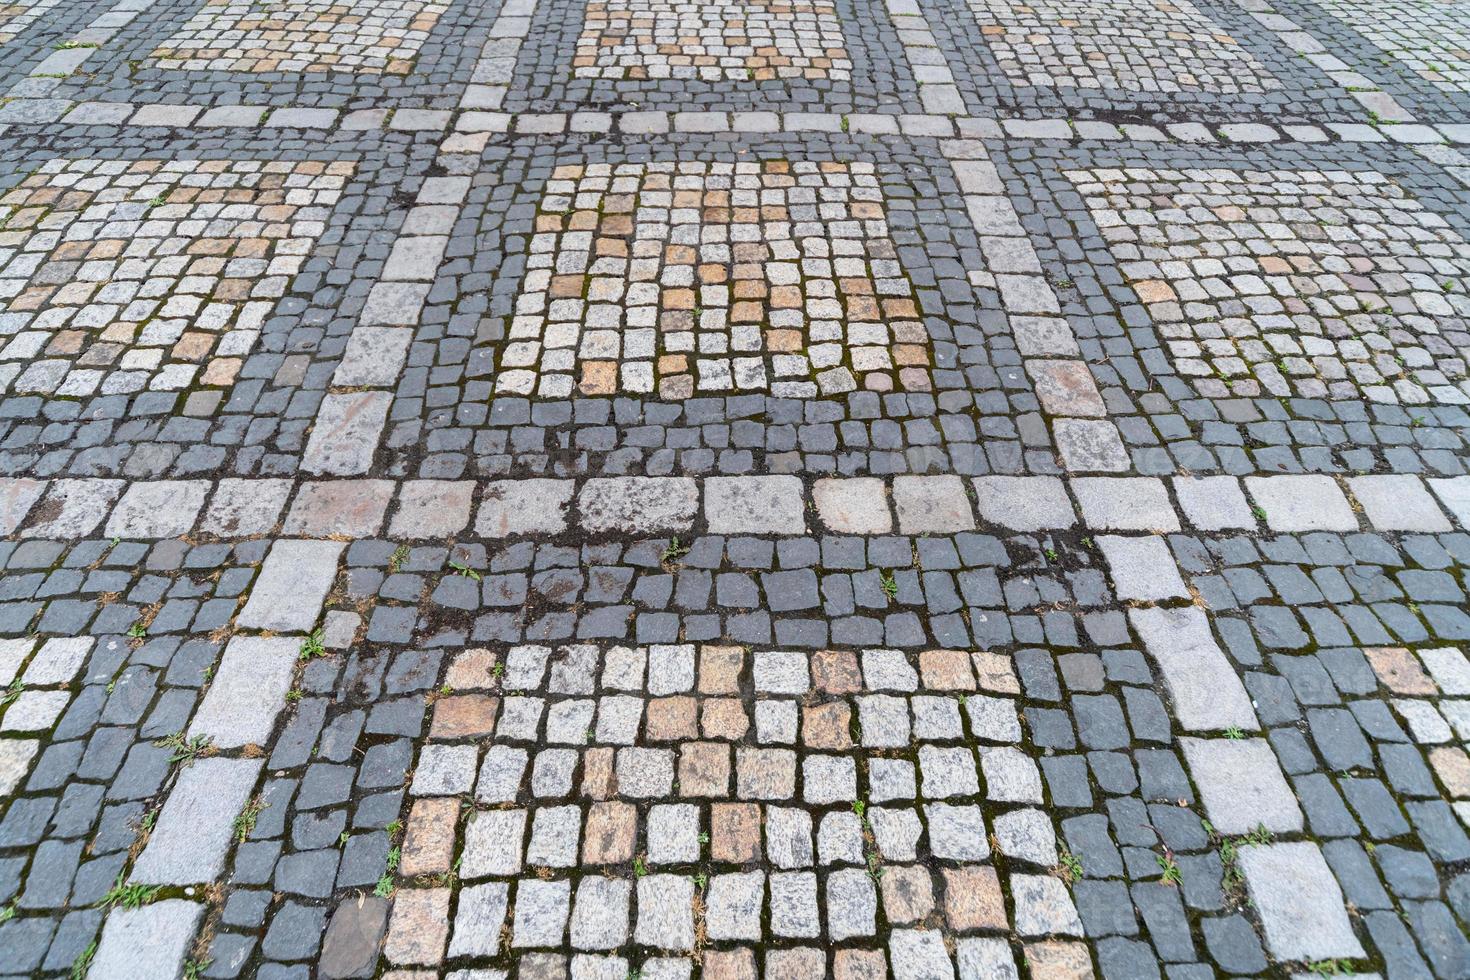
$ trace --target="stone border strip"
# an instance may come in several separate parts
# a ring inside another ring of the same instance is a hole
[[[1415,123],[1415,117],[1388,93],[1381,90],[1377,84],[1328,51],[1324,44],[1289,18],[1275,10],[1269,0],[1237,0],[1240,6],[1267,32],[1274,35],[1285,48],[1306,59],[1344,89],[1374,117],[1389,123]]]
[[[969,273],[972,285],[998,291],[1019,351],[1043,412],[1052,418],[1052,436],[1068,471],[1128,472],[1133,466],[1115,423],[1107,420],[1108,410],[1088,364],[1081,357],[1076,337],[1062,314],[1060,301],[1049,283],[999,175],[979,140],[951,140],[941,143],[941,153],[949,159],[984,256],[986,269]]]
[[[207,739],[214,753],[179,768],[159,808],[146,844],[127,867],[128,882],[189,890],[218,881],[227,868],[229,851],[238,845],[236,819],[258,789],[281,716],[288,711],[303,637],[318,624],[346,544],[334,541],[280,539],[270,548],[200,701],[184,731],[189,739]],[[201,919],[209,916],[209,893],[199,900],[163,902],[148,906],[160,920],[144,928],[132,924],[138,913],[118,906],[108,911],[95,961],[108,966],[99,976],[178,976]],[[123,495],[120,508],[139,484]],[[168,933],[168,942],[159,943],[159,933]],[[138,502],[154,496],[146,491]]]
[[[997,139],[1034,139],[1195,144],[1332,143],[1470,144],[1470,123],[1400,124],[1347,121],[1316,124],[1283,124],[1247,121],[1210,125],[1194,122],[1148,124],[1062,118],[1033,119],[942,114],[819,113],[760,111],[728,112],[602,111],[507,113],[488,108],[498,97],[489,91],[476,97],[487,104],[473,105],[468,93],[460,111],[403,108],[350,110],[291,106],[221,106],[87,102],[42,98],[12,98],[0,108],[0,135],[11,125],[117,125],[177,128],[300,128],[357,131],[380,130],[539,135],[580,134],[650,135],[722,132],[754,134],[814,132]],[[477,77],[502,78],[504,57],[492,55],[477,63]],[[498,83],[472,86],[487,90],[509,87]]]
[[[1315,840],[1303,839],[1306,828],[1302,810],[1270,742],[1265,739],[1249,693],[1212,632],[1206,611],[1194,602],[1167,544],[1158,537],[1104,537],[1096,541],[1106,560],[1118,600],[1128,603],[1128,619],[1161,677],[1173,707],[1171,715],[1186,734],[1177,738],[1203,814],[1222,836],[1244,835],[1263,827],[1277,838],[1240,845],[1239,866],[1273,961],[1281,962],[1363,958],[1367,955],[1353,931],[1342,891]],[[1291,477],[1255,477],[1249,481],[1295,479]],[[1311,929],[1297,928],[1309,920]]]
[[[460,108],[470,110],[499,110],[509,92],[520,50],[531,28],[537,0],[506,0],[501,7],[473,69],[470,83],[461,97]]]
[[[950,70],[944,54],[940,49],[927,19],[916,0],[886,0],[885,6],[896,29],[898,39],[903,48],[913,76],[919,87],[920,102],[926,113],[964,116],[967,112],[967,107]]]
[[[481,481],[358,479],[353,480],[227,479],[123,482],[123,480],[0,478],[0,533],[12,538],[79,539],[98,534],[125,539],[161,539],[193,534],[229,539],[278,535],[307,539],[386,536],[411,540],[552,536],[574,529],[593,536],[682,534],[696,531],[727,535],[884,534],[1107,532],[1286,534],[1314,532],[1444,533],[1470,527],[1470,476],[1425,479],[1407,474],[1349,476],[1299,475],[1136,477],[980,476],[821,477],[805,481],[797,476],[528,478]]]

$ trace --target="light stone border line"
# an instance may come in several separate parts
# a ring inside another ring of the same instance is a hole
[[[1052,419],[1052,436],[1065,466],[1071,472],[1127,472],[1133,466],[1116,425],[1107,418],[1109,412],[1053,290],[998,173],[979,140],[949,140],[941,143],[941,152],[950,162],[979,241],[986,268],[969,272],[972,285],[998,291],[1026,371],[1044,414]]]
[[[1386,122],[1400,124],[1412,124],[1416,121],[1414,116],[1376,83],[1330,52],[1324,44],[1308,31],[1275,9],[1269,0],[1237,0],[1238,4],[1267,32],[1274,35],[1285,48],[1310,62],[1361,104],[1373,116]]]
[[[1209,125],[1195,121],[1157,124],[1122,123],[1059,117],[1038,119],[923,113],[899,114],[750,111],[736,112],[596,111],[507,113],[472,103],[467,94],[460,111],[404,108],[342,111],[330,108],[283,106],[138,104],[122,102],[83,102],[43,98],[13,98],[0,108],[0,135],[11,125],[117,125],[193,129],[234,128],[309,128],[357,132],[381,130],[533,135],[584,134],[650,135],[723,132],[742,134],[819,132],[928,137],[1204,144],[1333,143],[1470,144],[1470,123],[1375,125],[1357,120],[1319,124],[1282,124],[1247,121]],[[505,59],[491,55],[476,63],[482,77],[500,77],[491,65]],[[481,89],[505,88],[501,85],[477,85]],[[487,93],[483,100],[493,104],[496,96]]]
[[[1409,473],[1344,477],[1312,475],[1113,477],[907,475],[892,477],[821,477],[805,480],[796,476],[523,478],[485,480],[385,479],[324,480],[256,479],[126,481],[110,479],[0,478],[0,536],[19,539],[75,540],[95,535],[131,540],[167,539],[192,534],[227,540],[273,536],[296,539],[388,537],[407,540],[479,539],[554,536],[573,529],[592,535],[655,535],[699,530],[713,534],[786,536],[823,533],[853,535],[985,533],[1108,532],[1289,534],[1313,532],[1445,533],[1470,527],[1470,476],[1422,479]],[[49,516],[22,530],[25,518],[45,500]]]
[[[1414,147],[1415,152],[1420,156],[1444,168],[1449,175],[1470,188],[1470,155],[1450,146],[1439,144],[1432,145],[1419,145]]]
[[[207,686],[184,731],[186,738],[207,738],[215,753],[174,770],[174,779],[160,807],[147,843],[130,863],[126,879],[131,883],[176,888],[213,885],[226,872],[230,851],[238,846],[235,821],[257,790],[282,717],[289,709],[288,692],[296,680],[301,640],[319,621],[346,545],[338,541],[277,539],[266,556]],[[157,921],[136,922],[142,911],[113,907],[105,920],[93,967],[94,976],[177,976],[211,905],[206,901],[174,900],[144,907]]]
[[[72,46],[56,48],[10,89],[6,96],[24,101],[32,100],[55,104],[74,105],[68,100],[47,98],[61,82],[77,72],[90,57],[136,17],[153,6],[155,0],[119,0],[64,43]]]
[[[920,103],[926,113],[962,116],[967,114],[967,107],[950,70],[947,59],[938,45],[928,21],[917,0],[885,0],[885,6],[896,29],[898,39],[903,48],[913,76],[919,87]]]
[[[538,0],[504,0],[472,72],[471,81],[461,98],[460,108],[470,110],[499,110],[509,92],[520,50],[531,28]]]
[[[1368,956],[1353,930],[1341,888],[1314,840],[1301,839],[1306,830],[1302,810],[1270,742],[1265,738],[1252,701],[1235,668],[1215,638],[1205,609],[1195,604],[1166,541],[1156,536],[1101,536],[1095,541],[1105,557],[1117,599],[1127,604],[1129,621],[1159,673],[1170,702],[1168,714],[1186,734],[1178,738],[1199,807],[1218,833],[1228,837],[1248,834],[1260,827],[1291,839],[1240,845],[1237,861],[1272,959],[1280,963]]]

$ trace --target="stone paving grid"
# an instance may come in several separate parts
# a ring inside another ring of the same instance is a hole
[[[1362,109],[1315,65],[1285,49],[1234,0],[1140,5],[1136,16],[1117,19],[1116,11],[1082,3],[1031,5],[990,0],[948,0],[929,18],[967,104],[1034,117],[1064,114],[1112,120],[1131,117],[1142,123],[1164,114],[1194,121],[1268,117],[1299,123],[1331,116],[1358,117]]]
[[[180,103],[204,98],[217,105],[448,109],[457,106],[488,28],[483,15],[459,3],[380,3],[371,14],[363,4],[333,4],[323,0],[298,0],[274,5],[248,0],[219,3],[197,0],[159,0],[117,31],[116,39],[91,52],[79,73],[68,68],[48,84],[47,96],[106,102]],[[213,42],[219,47],[196,47]]]
[[[229,387],[290,277],[300,270],[353,169],[350,163],[155,161],[58,160],[46,163],[1,200],[9,260],[0,270],[0,292],[7,296],[3,332],[11,338],[0,354],[0,375],[6,391],[75,397],[191,388],[197,383],[212,388]]]
[[[173,158],[161,171],[170,175],[183,159],[201,161],[192,171],[178,175],[174,193],[190,196],[190,185],[240,174],[253,181],[263,179],[266,168],[303,169],[302,180],[336,183],[341,175],[308,176],[306,171],[350,169],[353,175],[342,190],[323,191],[324,199],[339,195],[316,244],[260,324],[261,337],[253,350],[245,351],[226,399],[225,389],[143,390],[131,395],[96,395],[84,401],[9,393],[1,403],[6,421],[5,469],[59,473],[71,462],[83,471],[136,474],[156,469],[198,473],[212,470],[231,457],[250,472],[295,471],[308,426],[352,326],[345,311],[359,309],[389,252],[379,241],[385,228],[398,221],[385,205],[404,183],[416,188],[434,141],[406,134],[320,136],[309,149],[292,149],[300,162],[272,161],[248,139],[141,139],[120,143],[118,159],[99,157],[94,143],[81,136],[38,149],[30,139],[10,143],[5,176],[12,187],[55,160],[104,160],[99,166],[147,173],[150,163],[121,163],[122,154],[148,145],[153,159]],[[185,304],[205,290],[203,277],[186,282]],[[381,138],[385,152],[362,154],[360,149]],[[295,264],[297,257],[287,254],[270,261]],[[38,441],[37,434],[49,425],[54,436]],[[149,191],[141,206],[148,207],[158,191]],[[238,303],[233,285],[225,298]],[[360,147],[356,153],[343,153],[348,144]],[[315,338],[307,347],[303,328]]]
[[[493,366],[504,369],[535,258],[535,224],[557,167],[624,166],[658,144],[646,139],[622,148],[495,144],[487,146],[484,157],[498,161],[472,179],[464,213],[478,221],[474,250],[451,243],[451,254],[464,250],[466,262],[442,267],[408,356],[409,368],[397,388],[388,447],[423,447],[421,476],[497,475],[509,471],[546,473],[551,455],[561,448],[576,451],[592,471],[666,473],[707,471],[716,455],[749,460],[799,448],[784,423],[817,422],[807,449],[825,453],[839,450],[834,425],[846,417],[855,420],[849,439],[873,426],[874,435],[852,446],[862,457],[881,450],[885,461],[871,466],[909,469],[901,454],[935,452],[950,438],[973,443],[977,425],[989,425],[987,448],[953,449],[954,454],[1019,454],[1023,450],[1009,419],[978,423],[968,415],[977,403],[993,406],[995,413],[1036,410],[998,294],[971,286],[966,270],[984,267],[972,227],[958,224],[967,219],[932,203],[939,188],[954,187],[953,167],[929,151],[930,173],[901,165],[911,158],[905,145],[835,137],[830,150],[809,140],[752,140],[747,144],[753,157],[821,168],[854,149],[885,157],[874,169],[880,202],[883,214],[887,235],[896,246],[899,277],[877,276],[873,291],[898,346],[893,371],[874,373],[893,377],[895,392],[863,391],[821,399],[825,407],[808,409],[804,390],[785,391],[800,397],[774,399],[755,392],[725,404],[700,397],[683,405],[585,397],[575,403],[539,397],[530,403],[498,388]],[[697,167],[720,154],[714,141],[692,142],[684,155],[659,154],[664,166]],[[924,332],[904,333],[909,300],[881,291],[912,289]],[[830,281],[820,266],[805,279],[810,295]],[[861,279],[849,282],[834,264],[839,292],[870,288]],[[784,424],[778,434],[751,418],[764,412]],[[889,261],[875,244],[862,247],[875,256],[872,270]],[[931,356],[935,367],[926,380],[933,392],[916,389]],[[975,459],[980,472],[1015,465]],[[811,147],[804,160],[791,161],[794,149]],[[897,359],[911,348],[913,365]],[[860,242],[865,233],[853,228],[851,238]]]
[[[291,68],[205,28],[232,70],[162,67],[148,56],[200,13],[199,0],[120,0],[110,9],[40,18],[0,49],[0,66],[24,66],[1,109],[6,202],[75,182],[49,212],[18,205],[6,221],[6,358],[14,373],[1,415],[0,552],[0,973],[36,977],[739,977],[1152,977],[1470,974],[1470,687],[1463,299],[1470,160],[1453,147],[1466,93],[1416,74],[1327,10],[1259,0],[1150,8],[1123,29],[1175,17],[1183,32],[1115,40],[1109,22],[1073,34],[1097,54],[1020,81],[969,4],[906,0],[822,7],[842,51],[797,77],[575,78],[587,6],[513,0],[493,11],[446,4],[406,73],[321,69],[376,27],[291,39]],[[501,391],[514,324],[539,295],[583,335],[544,391]],[[743,232],[723,177],[751,179],[771,256],[719,251]],[[1329,239],[1352,268],[1286,279],[1276,263]],[[760,365],[739,362],[738,304],[759,299]],[[1169,230],[1172,254],[1136,264],[1123,237]],[[1249,306],[1281,356],[1276,366],[1227,317]],[[1202,175],[1226,191],[1209,212],[1171,210]],[[1229,389],[1190,361],[1217,323],[1238,344],[1209,349]],[[1257,307],[1306,300],[1319,321],[1282,325]],[[1251,258],[1234,279],[1198,258],[1200,244]],[[772,34],[810,40],[798,10],[774,6]],[[697,60],[715,35],[696,31],[660,57]],[[248,186],[275,173],[297,200],[266,203]],[[667,324],[653,349],[612,319]],[[205,252],[187,269],[127,252]],[[598,185],[620,176],[640,192],[637,208]],[[810,205],[785,177],[823,183]]]
[[[573,74],[589,78],[699,78],[705,80],[796,78],[850,79],[851,67],[844,48],[841,28],[833,3],[767,3],[688,6],[671,2],[651,4],[611,1],[588,5],[586,21],[577,45]]]
[[[1318,0],[1323,9],[1363,36],[1416,75],[1437,88],[1452,92],[1470,93],[1470,74],[1463,62],[1465,51],[1470,45],[1470,32],[1463,20],[1463,10],[1456,3],[1393,3],[1377,8],[1378,17],[1368,17],[1363,8],[1336,0]]]
[[[1301,171],[1091,171],[1068,172],[1153,320],[1169,337],[1176,370],[1202,378],[1195,385],[1206,394],[1327,396],[1420,404],[1429,400],[1465,404],[1466,274],[1470,269],[1470,245],[1381,174]]]
[[[324,0],[294,0],[282,8],[257,0],[205,0],[197,14],[152,52],[160,68],[190,71],[205,70],[252,72],[329,71],[406,74],[447,4],[374,2],[348,5]]]
[[[1213,94],[1271,91],[1283,87],[1259,62],[1240,50],[1239,42],[1188,2],[1106,10],[1075,2],[1021,4],[995,0],[968,0],[999,67],[1016,86],[1071,86],[1087,89],[1169,93],[1187,90]]]
[[[658,53],[637,56],[650,65],[587,67],[587,41],[597,28],[598,8],[616,9],[597,0],[540,0],[531,19],[540,29],[528,39],[527,51],[516,64],[507,110],[561,111],[586,107],[600,109],[734,110],[784,108],[812,111],[893,113],[919,111],[918,85],[888,13],[870,0],[837,0],[777,6],[811,13],[781,15],[791,40],[778,35],[760,50],[775,49],[777,55],[739,55],[741,64],[720,69],[663,65],[664,59],[682,60],[686,55],[670,55],[675,45],[647,45],[664,49]],[[711,19],[722,6],[669,4],[671,10],[705,11],[698,16]],[[760,24],[759,5],[739,5],[740,16]],[[694,26],[677,48],[696,51],[708,44],[693,45]],[[786,59],[813,60],[813,66],[775,64]],[[647,0],[636,0],[638,9],[654,10]]]
[[[1020,221],[1036,238],[1038,255],[1049,277],[1071,285],[1058,290],[1061,306],[1095,372],[1104,400],[1120,415],[1119,428],[1136,466],[1143,471],[1238,472],[1369,469],[1381,458],[1393,469],[1460,471],[1463,465],[1462,411],[1458,406],[1420,403],[1402,407],[1364,399],[1324,397],[1231,397],[1223,379],[1205,379],[1213,394],[1199,399],[1195,379],[1174,372],[1167,331],[1175,321],[1153,318],[1074,181],[1064,173],[1137,170],[1171,192],[1167,200],[1149,199],[1150,207],[1172,202],[1176,185],[1157,176],[1167,172],[1198,173],[1198,155],[1182,149],[1145,147],[1097,152],[1060,149],[1010,152],[998,142],[991,153],[1014,195],[1025,195]],[[1446,223],[1439,231],[1451,239],[1466,240],[1470,207],[1462,185],[1439,168],[1423,166],[1410,155],[1366,147],[1349,173],[1356,179],[1387,177],[1402,195],[1386,199],[1410,201]],[[1309,146],[1276,150],[1273,171],[1341,173],[1339,160]],[[1212,170],[1231,182],[1257,170],[1260,154],[1222,150],[1211,154]],[[1248,206],[1251,196],[1243,192],[1234,206]],[[1193,233],[1181,227],[1177,237],[1189,242]],[[1433,302],[1447,295],[1440,281]],[[1224,299],[1231,290],[1217,286],[1214,292]],[[1316,235],[1316,227],[1301,225],[1304,234]],[[1201,327],[1216,327],[1202,315]],[[1271,291],[1290,299],[1290,291]]]
[[[538,210],[526,285],[518,300],[496,383],[496,392],[568,397],[574,381],[580,394],[654,391],[666,398],[688,398],[697,391],[766,390],[797,397],[854,390],[928,390],[926,335],[888,233],[876,179],[868,166],[784,161],[760,164],[555,169]]]
[[[1411,38],[1415,40],[1404,53],[1439,43],[1434,39],[1445,35],[1437,26],[1427,33],[1421,24],[1439,25],[1447,15],[1452,29],[1457,19],[1455,4],[1428,2],[1403,10],[1393,23],[1400,24],[1404,41],[1390,41],[1388,50],[1376,43],[1364,18],[1346,4],[1335,9],[1317,0],[1270,0],[1275,7],[1311,33],[1310,37],[1346,65],[1351,72],[1369,80],[1366,84],[1382,88],[1422,119],[1463,119],[1470,106],[1470,97],[1462,90],[1439,84],[1414,70],[1412,61],[1418,54],[1410,54],[1408,63],[1396,52]]]

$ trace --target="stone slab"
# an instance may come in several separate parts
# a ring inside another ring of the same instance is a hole
[[[1344,907],[1343,893],[1316,843],[1304,841],[1242,847],[1237,858],[1251,901],[1259,915],[1270,953],[1279,961],[1317,961],[1341,958],[1359,958],[1367,955],[1354,933]]]
[[[179,885],[214,882],[223,873],[234,830],[234,822],[254,789],[263,764],[261,759],[203,758],[183,768],[159,815],[145,847],[134,866],[129,880],[146,884]]]
[[[236,621],[242,627],[280,632],[306,632],[316,624],[324,600],[335,578],[338,559],[345,545],[341,542],[284,539],[276,541],[267,556],[245,606]]]
[[[692,527],[698,507],[698,491],[694,479],[679,477],[617,477],[591,479],[584,484],[578,496],[579,526],[590,533],[614,532],[640,534],[662,531],[685,531]]]
[[[181,976],[184,961],[205,909],[201,904],[181,899],[169,899],[133,909],[115,907],[108,913],[88,977],[111,980],[166,980]]]
[[[1263,739],[1211,739],[1183,738],[1179,741],[1208,818],[1219,833],[1229,835],[1247,834],[1261,826],[1274,833],[1293,833],[1303,829],[1303,816],[1295,797],[1268,742]]]
[[[1248,696],[1239,678],[1211,634],[1203,611],[1193,606],[1181,608],[1149,608],[1128,610],[1130,621],[1143,640],[1148,653],[1160,667],[1177,721],[1187,731],[1220,731],[1233,727],[1258,731],[1259,724]]]
[[[480,536],[498,538],[524,534],[557,534],[567,529],[568,513],[575,486],[572,480],[546,479],[515,480],[490,481],[484,489],[475,524],[475,533]]]
[[[704,482],[704,506],[706,522],[711,533],[719,534],[798,534],[806,531],[802,483],[796,476],[775,475],[770,476],[710,477]]]
[[[274,728],[276,720],[286,703],[285,698],[293,679],[300,643],[297,638],[236,636],[229,642],[208,690],[188,729],[188,737],[207,736],[215,747],[224,749],[266,744]]]

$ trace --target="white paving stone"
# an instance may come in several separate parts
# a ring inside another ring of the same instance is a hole
[[[1305,841],[1241,847],[1238,860],[1250,898],[1260,918],[1269,952],[1277,961],[1315,961],[1366,956],[1365,951],[1354,934],[1344,906],[1343,894],[1316,843]]]
[[[1358,520],[1339,485],[1330,477],[1318,475],[1285,475],[1266,477],[1246,477],[1246,488],[1255,502],[1264,512],[1265,521],[1271,530],[1281,532],[1329,531],[1349,531],[1358,529]]]
[[[1190,731],[1220,731],[1235,727],[1253,731],[1260,729],[1251,702],[1238,676],[1211,634],[1203,611],[1192,607],[1129,609],[1129,620],[1142,639],[1149,654],[1159,666],[1172,703],[1173,716],[1184,729]]]
[[[1375,528],[1388,531],[1449,532],[1453,526],[1419,477],[1407,474],[1385,474],[1354,477],[1348,479],[1349,490]]]
[[[237,748],[250,744],[266,746],[279,714],[286,705],[285,696],[291,685],[301,640],[285,637],[236,636],[230,640],[203,700],[188,729],[188,737],[207,736],[216,748]]]
[[[88,976],[110,980],[156,980],[179,977],[189,948],[205,909],[201,903],[179,899],[169,899],[133,909],[115,907],[108,913]]]
[[[1025,532],[1066,529],[1076,525],[1076,515],[1061,478],[1046,476],[1028,477],[988,476],[974,478],[978,511],[983,521],[1011,530]]]
[[[677,477],[617,477],[591,479],[584,484],[578,496],[579,526],[589,533],[618,532],[640,534],[664,531],[685,531],[692,527],[698,507],[698,489],[694,479]]]
[[[130,880],[146,884],[181,885],[214,882],[223,871],[234,832],[234,822],[253,790],[263,763],[258,759],[204,758],[184,768],[164,804],[145,847],[131,871]]]
[[[1274,833],[1293,833],[1303,828],[1302,812],[1268,742],[1263,739],[1210,739],[1182,738],[1179,743],[1184,753],[1191,776],[1199,789],[1206,816],[1221,834],[1231,835],[1246,834],[1261,826]]]

